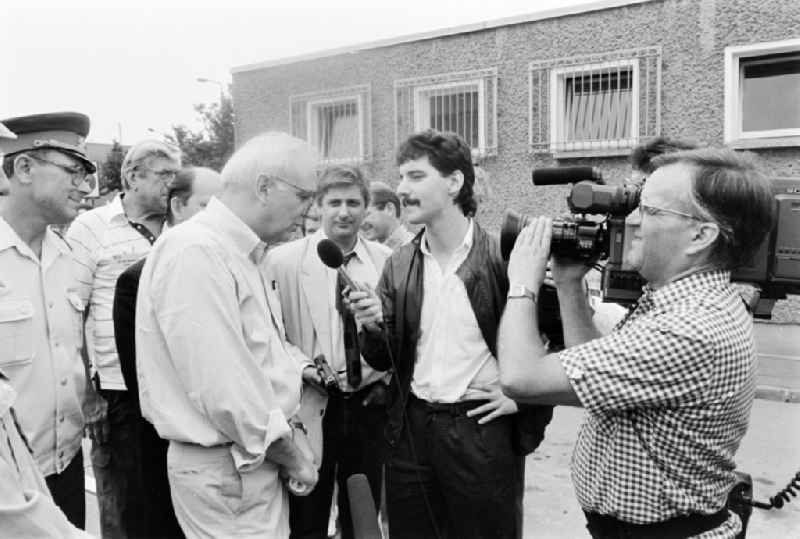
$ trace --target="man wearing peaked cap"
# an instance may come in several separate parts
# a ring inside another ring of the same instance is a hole
[[[76,290],[77,266],[71,248],[49,225],[65,224],[75,218],[81,199],[92,190],[88,173],[95,168],[87,159],[82,145],[89,128],[88,117],[75,113],[56,113],[3,120],[4,124],[17,135],[16,139],[0,139],[0,150],[5,154],[2,167],[11,184],[0,211],[0,335],[7,337],[0,348],[0,368],[19,397],[15,407],[21,428],[30,443],[34,457],[55,502],[74,525],[83,528],[85,520],[84,476],[81,442],[87,421],[95,421],[94,393],[88,383],[88,370],[82,359],[83,337],[82,331],[83,307]],[[83,413],[93,409],[92,418]]]
[[[38,149],[52,149],[73,157],[82,164],[88,173],[94,173],[96,168],[86,155],[85,140],[90,128],[90,120],[85,114],[71,112],[29,115],[1,120],[6,128],[15,134],[17,138],[4,141],[3,150],[7,157],[18,153]]]

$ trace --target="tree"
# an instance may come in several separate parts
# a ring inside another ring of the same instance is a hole
[[[234,124],[233,105],[231,97],[223,94],[219,103],[205,104],[197,104],[193,107],[200,117],[203,127],[200,131],[195,132],[183,125],[172,125],[173,134],[167,134],[168,141],[179,147],[183,155],[183,164],[197,166],[205,166],[220,171],[234,150]]]
[[[104,195],[113,190],[121,190],[121,169],[126,151],[119,142],[115,140],[104,161],[101,166],[99,177],[100,189],[100,196]]]

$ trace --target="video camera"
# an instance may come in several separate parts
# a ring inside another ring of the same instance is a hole
[[[551,253],[578,259],[596,259],[607,260],[602,272],[601,289],[602,301],[624,304],[634,303],[640,296],[644,282],[638,273],[624,268],[626,237],[625,219],[639,204],[641,185],[629,183],[608,186],[598,169],[591,167],[577,166],[534,169],[531,182],[536,186],[573,184],[566,200],[572,215],[553,221]],[[751,303],[755,317],[770,318],[775,300],[800,292],[800,180],[777,178],[772,181],[775,196],[776,222],[771,232],[766,236],[752,261],[733,272],[732,280],[753,285],[760,295]],[[500,236],[502,256],[508,258],[519,233],[530,219],[512,210],[506,210]],[[587,215],[599,216],[590,220]]]

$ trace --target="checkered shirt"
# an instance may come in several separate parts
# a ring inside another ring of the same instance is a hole
[[[653,523],[690,513],[714,513],[724,506],[728,492],[734,484],[734,455],[746,431],[755,390],[756,356],[751,319],[738,293],[730,284],[730,272],[715,271],[692,274],[655,290],[648,287],[635,309],[609,335],[563,351],[560,356],[565,372],[587,413],[580,430],[572,461],[572,477],[582,509],[637,524]],[[698,536],[704,538],[733,538],[740,529],[740,520],[734,513],[722,526]]]

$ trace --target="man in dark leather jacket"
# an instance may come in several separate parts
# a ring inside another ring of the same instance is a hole
[[[376,294],[363,290],[351,292],[349,299],[358,320],[362,323],[362,356],[377,370],[394,370],[386,434],[389,451],[386,492],[391,537],[421,537],[520,537],[522,532],[522,499],[524,483],[524,456],[538,445],[552,413],[552,407],[520,407],[500,392],[496,356],[497,328],[505,305],[508,283],[497,240],[481,229],[473,219],[476,207],[473,191],[474,175],[469,148],[459,136],[428,131],[411,136],[400,148],[397,159],[402,180],[397,189],[409,222],[426,226],[412,242],[398,249],[387,261]]]

